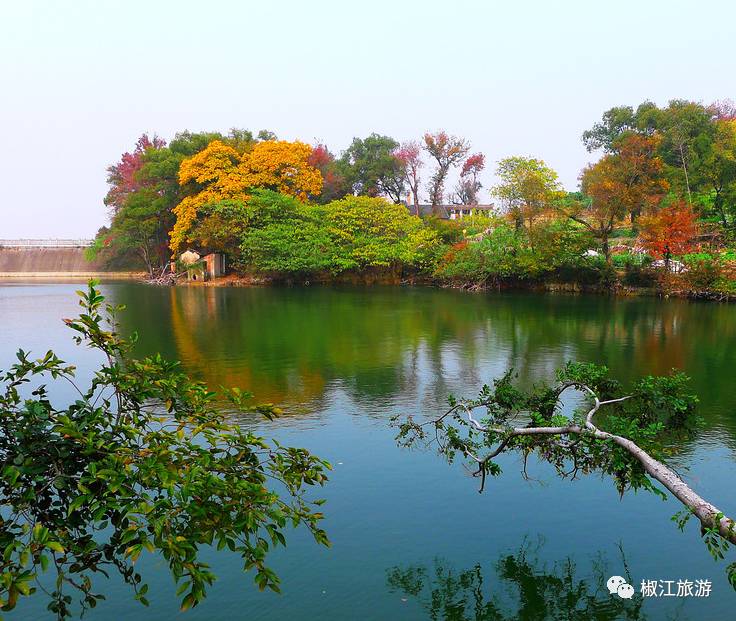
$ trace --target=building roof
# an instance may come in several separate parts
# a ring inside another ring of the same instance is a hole
[[[419,204],[419,216],[429,216],[438,213],[440,218],[449,218],[451,212],[450,210],[464,209],[465,210],[469,209],[477,211],[491,211],[495,208],[495,204],[476,204],[472,205],[452,204],[442,204],[436,206],[436,213],[431,204]],[[407,209],[412,213],[415,213],[415,205],[407,205]]]

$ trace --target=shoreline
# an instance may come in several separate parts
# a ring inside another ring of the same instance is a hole
[[[208,281],[190,281],[184,280],[165,285],[144,280],[142,282],[164,286],[207,287],[300,287],[342,285],[349,285],[368,288],[374,286],[419,287],[460,290],[470,293],[485,293],[509,291],[523,291],[545,293],[557,293],[591,295],[604,295],[617,298],[636,297],[656,297],[662,299],[674,298],[701,301],[726,303],[736,302],[736,295],[727,294],[711,290],[699,291],[684,289],[664,289],[656,287],[639,287],[628,285],[619,285],[612,287],[574,283],[549,282],[507,283],[493,285],[468,282],[445,282],[432,279],[410,278],[405,279],[351,278],[327,280],[321,279],[314,280],[278,279],[262,276],[236,276],[232,275]]]
[[[240,276],[230,275],[207,281],[172,280],[164,283],[148,279],[145,272],[135,271],[101,272],[91,271],[87,272],[0,272],[0,283],[17,283],[26,280],[36,282],[51,281],[122,280],[157,286],[214,287],[299,287],[345,285],[369,288],[374,286],[419,287],[460,290],[470,293],[487,293],[509,291],[595,295],[603,295],[620,298],[633,297],[655,297],[663,299],[672,298],[725,303],[736,302],[736,295],[709,290],[697,291],[685,289],[652,287],[642,287],[618,284],[614,287],[566,282],[520,282],[493,284],[457,281],[442,281],[431,278],[411,277],[405,278],[375,274],[351,275],[347,277],[331,279],[288,279],[251,275]]]
[[[61,279],[76,280],[101,279],[130,280],[138,280],[145,282],[145,272],[136,271],[114,272],[105,272],[91,271],[89,272],[0,272],[0,282],[5,281],[17,281],[25,279],[39,280],[48,279],[58,280]]]

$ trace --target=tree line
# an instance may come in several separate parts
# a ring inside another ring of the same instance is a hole
[[[496,163],[497,183],[488,190],[497,207],[490,219],[467,218],[461,223],[440,222],[441,204],[473,205],[480,202],[486,157],[472,152],[469,140],[440,131],[423,135],[422,140],[403,142],[375,133],[354,141],[337,156],[326,145],[280,140],[271,132],[179,133],[168,145],[158,137],[141,136],[134,149],[108,168],[110,226],[102,228],[91,253],[102,253],[113,262],[136,257],[152,275],[165,270],[171,258],[188,247],[227,253],[237,270],[302,277],[379,267],[428,275],[481,278],[485,275],[477,263],[492,264],[487,255],[511,249],[511,277],[538,277],[538,268],[527,273],[517,265],[520,255],[531,255],[544,273],[551,264],[570,261],[558,255],[544,258],[544,240],[574,237],[581,251],[574,261],[599,253],[608,267],[615,261],[612,239],[630,237],[629,248],[665,261],[701,250],[703,234],[729,242],[736,213],[736,107],[732,102],[700,103],[675,99],[662,108],[651,102],[612,108],[581,137],[587,149],[601,156],[581,171],[579,189],[566,192],[553,169],[538,157],[510,156]],[[298,262],[274,259],[289,253],[302,254]],[[421,215],[418,206],[424,196],[433,209]],[[459,174],[455,187],[447,188],[452,170]],[[334,219],[331,214],[350,213],[350,217]]]

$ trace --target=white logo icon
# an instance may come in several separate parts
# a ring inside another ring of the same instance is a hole
[[[611,595],[615,594],[624,599],[631,599],[634,594],[634,587],[626,582],[624,578],[620,576],[611,576],[607,582],[607,587]]]

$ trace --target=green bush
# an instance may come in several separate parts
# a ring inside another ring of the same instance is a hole
[[[616,254],[611,256],[612,264],[618,269],[626,269],[635,266],[642,267],[646,266],[652,262],[652,258],[645,254],[625,252],[626,253]]]
[[[627,263],[624,268],[624,273],[622,279],[623,284],[634,287],[654,287],[657,281],[657,274],[645,265],[639,265],[631,263]]]
[[[257,271],[288,277],[375,269],[418,272],[431,271],[437,261],[442,245],[436,232],[425,225],[421,219],[410,214],[404,205],[397,205],[380,198],[350,196],[324,205],[311,205],[268,191],[257,191],[249,202],[249,225],[242,235],[240,248],[244,265]]]
[[[704,291],[712,289],[716,283],[721,278],[722,272],[722,266],[719,258],[707,253],[693,253],[683,257],[683,261],[687,267],[684,276],[685,280],[691,289],[697,291]]]
[[[584,251],[592,245],[590,237],[569,221],[559,220],[538,225],[529,232],[525,229],[516,229],[504,222],[499,222],[479,241],[470,241],[457,245],[446,254],[436,271],[436,276],[444,279],[480,282],[488,280],[497,281],[529,281],[551,279],[567,282],[579,282],[582,278],[586,285],[608,281],[608,276],[603,273],[605,262],[602,258],[592,258],[584,256]]]
[[[448,220],[444,220],[435,216],[430,216],[423,219],[425,226],[436,233],[441,242],[448,245],[460,242],[463,238],[463,233],[462,228],[457,221]]]

